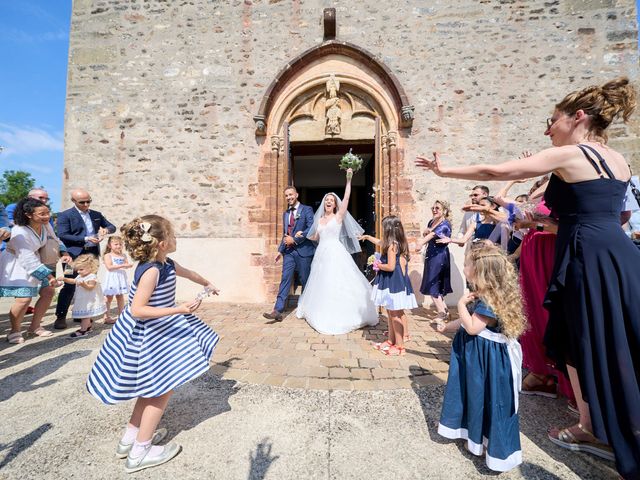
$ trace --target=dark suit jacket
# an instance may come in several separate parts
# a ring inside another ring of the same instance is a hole
[[[300,256],[305,257],[313,256],[315,252],[315,244],[306,238],[310,229],[313,224],[314,216],[313,209],[308,206],[300,204],[298,208],[297,215],[293,228],[291,236],[294,237],[295,245],[287,249],[282,240],[278,250],[282,254],[293,250],[297,250]],[[289,219],[289,211],[283,212],[283,237],[287,234],[287,230]],[[296,238],[295,233],[302,230],[303,238]]]
[[[85,247],[85,238],[89,235],[82,217],[76,208],[73,207],[69,209],[59,213],[57,219],[57,234],[67,248],[68,253],[74,258],[84,252],[99,255],[100,250],[98,244],[93,247]],[[88,210],[96,235],[100,228],[106,228],[109,233],[114,233],[116,229],[101,213],[93,210]]]

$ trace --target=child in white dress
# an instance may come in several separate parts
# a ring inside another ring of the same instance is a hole
[[[80,318],[80,329],[70,335],[71,338],[77,338],[87,336],[92,327],[92,320],[103,315],[107,310],[103,292],[97,277],[99,262],[98,258],[91,254],[84,254],[77,257],[73,264],[74,269],[79,273],[75,278],[67,278],[65,277],[58,279],[67,283],[74,283],[76,288],[72,313],[72,318],[76,319]]]
[[[125,308],[125,297],[128,293],[128,281],[127,274],[125,270],[134,266],[129,261],[123,250],[123,242],[120,236],[113,235],[109,237],[103,258],[104,264],[107,271],[104,281],[103,291],[106,297],[106,306],[107,312],[104,322],[107,324],[115,324],[115,319],[111,318],[109,314],[112,300],[115,296],[118,310],[118,317]]]

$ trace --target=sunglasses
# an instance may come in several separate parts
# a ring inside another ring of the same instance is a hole
[[[88,205],[92,203],[92,200],[84,200],[82,201],[73,201],[76,203],[82,205]]]
[[[546,119],[546,125],[547,129],[550,129],[553,124],[558,120],[551,117]]]

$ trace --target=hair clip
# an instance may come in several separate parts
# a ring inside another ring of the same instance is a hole
[[[152,241],[152,237],[150,233],[149,232],[151,228],[151,224],[147,222],[141,222],[140,225],[140,229],[141,229],[143,233],[141,237],[141,240],[146,243],[150,242]]]

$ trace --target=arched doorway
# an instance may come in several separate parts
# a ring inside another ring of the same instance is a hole
[[[253,192],[258,205],[253,213],[253,223],[266,238],[265,251],[271,251],[280,241],[282,211],[285,207],[282,191],[288,184],[295,184],[301,195],[301,201],[315,208],[324,193],[334,190],[341,196],[344,185],[344,173],[338,169],[338,159],[351,149],[365,159],[365,167],[354,176],[354,189],[350,210],[370,234],[379,235],[379,225],[383,217],[398,210],[399,200],[407,198],[410,182],[400,181],[403,157],[403,135],[411,125],[413,111],[397,81],[387,68],[362,49],[343,42],[328,41],[302,54],[286,66],[268,89],[256,118],[256,136],[264,138],[258,180]],[[280,269],[264,262],[263,267],[269,290],[275,290]]]

